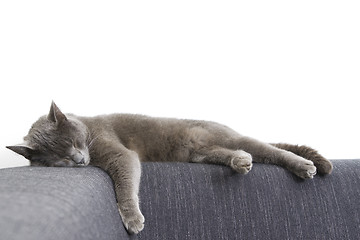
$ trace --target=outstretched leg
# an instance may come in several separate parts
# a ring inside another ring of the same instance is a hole
[[[92,159],[92,165],[99,166],[107,172],[114,182],[116,195],[118,203],[118,208],[124,225],[129,232],[130,233],[138,233],[143,229],[145,220],[140,210],[138,194],[140,181],[141,167],[138,155],[134,152],[126,148],[121,143],[114,143],[114,141],[107,141],[104,139],[101,140],[101,151],[93,151],[101,154]]]
[[[216,164],[220,164],[224,165],[229,166],[236,171],[243,174],[247,174],[251,170],[252,166],[252,158],[250,154],[242,150],[232,150],[216,146],[211,147],[206,147],[202,148],[194,153],[190,158],[190,162],[198,162]]]
[[[270,144],[278,148],[286,150],[291,152],[304,158],[312,161],[315,165],[319,174],[329,174],[331,173],[333,168],[332,163],[321,155],[314,149],[310,147],[302,145],[294,145],[282,143],[277,143],[279,144]]]

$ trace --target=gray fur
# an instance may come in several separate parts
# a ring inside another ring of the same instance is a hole
[[[140,210],[138,195],[141,172],[141,162],[152,161],[174,161],[204,163],[227,165],[239,173],[246,174],[252,169],[252,162],[275,164],[286,168],[302,179],[311,178],[318,172],[322,174],[329,174],[332,170],[332,164],[310,147],[285,144],[268,144],[239,134],[226,126],[214,122],[160,118],[154,118],[140,115],[122,114],[105,115],[93,117],[80,117],[70,114],[63,114],[53,102],[49,114],[40,118],[31,128],[23,143],[15,146],[8,146],[8,148],[22,155],[31,161],[31,165],[42,166],[67,166],[71,167],[93,165],[101,168],[108,172],[114,182],[120,214],[126,227],[130,233],[137,233],[144,228],[144,218]]]

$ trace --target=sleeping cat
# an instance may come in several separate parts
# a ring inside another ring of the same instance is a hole
[[[114,181],[119,211],[126,229],[131,233],[138,233],[143,229],[145,220],[140,210],[138,195],[141,171],[140,162],[153,161],[173,161],[218,164],[226,165],[242,174],[247,174],[252,168],[252,162],[275,164],[286,168],[293,173],[303,179],[311,178],[318,172],[322,174],[329,174],[332,170],[332,164],[310,147],[285,144],[269,144],[241,135],[229,128],[214,122],[160,118],[154,118],[140,115],[120,114],[105,115],[93,117],[81,117],[70,114],[63,114],[53,101],[48,115],[42,117],[32,125],[28,135],[24,137],[24,143],[19,145],[6,147],[29,159],[32,166],[67,167],[77,167],[91,165],[99,167],[106,171]]]

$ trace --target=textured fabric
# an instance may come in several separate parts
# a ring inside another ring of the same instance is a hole
[[[29,167],[5,169],[0,169],[0,239],[42,240],[118,239],[178,240],[195,239],[311,239],[360,239],[360,208],[359,204],[360,194],[360,160],[335,160],[333,174],[325,177],[316,176],[313,180],[301,180],[282,168],[273,165],[255,164],[252,171],[247,175],[239,175],[227,167],[214,165],[179,163],[144,163],[140,192],[141,208],[146,219],[144,230],[137,236],[129,236],[124,229],[116,205],[112,182],[104,172],[94,167],[78,168],[39,168]]]
[[[303,181],[284,169],[273,165],[255,164],[252,171],[247,175],[239,175],[227,167],[212,165],[177,163],[144,163],[143,168],[143,175],[140,195],[141,201],[141,208],[146,219],[144,230],[138,235],[139,239],[177,240],[196,239],[327,239],[360,239],[360,160],[338,160],[334,162],[334,170],[332,175],[323,177],[317,175],[314,179]]]
[[[122,224],[117,208],[112,182],[106,173],[99,169],[93,167],[81,168],[54,168],[32,167],[20,167],[22,168],[0,169],[0,240],[49,240],[56,239],[63,240],[128,239],[128,236]]]

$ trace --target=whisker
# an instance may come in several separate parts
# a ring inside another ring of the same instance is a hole
[[[102,135],[100,134],[96,136],[97,137],[91,138],[89,136],[90,143],[89,141],[88,146],[89,150],[90,150],[94,143],[96,139],[97,139]]]

